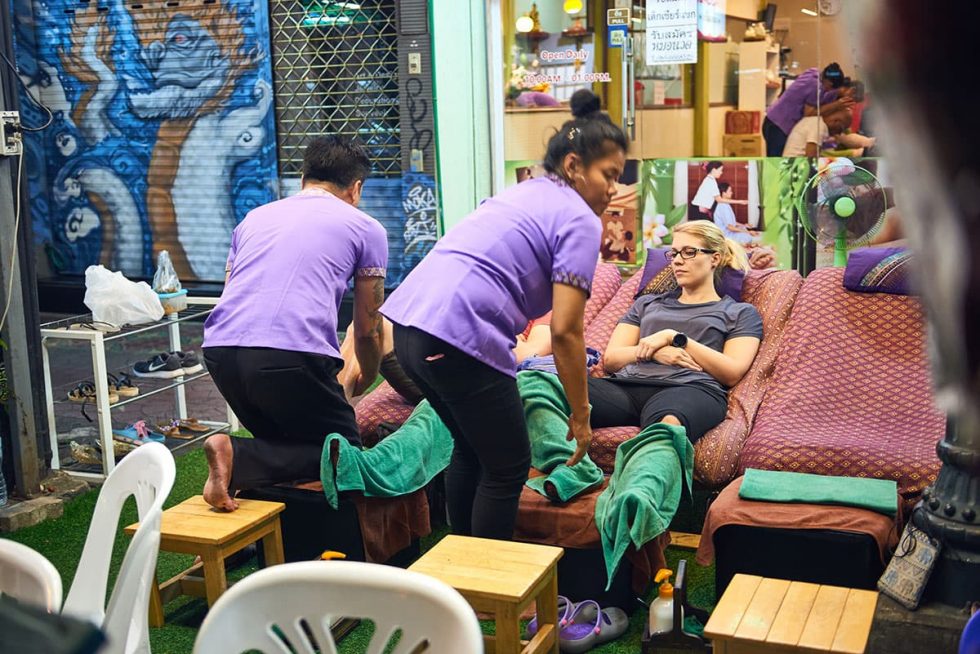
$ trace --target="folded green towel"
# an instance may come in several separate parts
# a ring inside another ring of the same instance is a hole
[[[890,480],[849,477],[836,477],[790,472],[750,469],[745,470],[739,493],[740,499],[772,502],[840,505],[867,509],[894,517],[897,512],[897,482]]]
[[[607,487],[597,499],[595,514],[600,533],[607,572],[607,591],[629,544],[640,548],[667,530],[677,510],[684,490],[690,498],[693,469],[694,451],[684,428],[663,423],[656,423],[647,427],[635,437],[621,444],[617,450],[614,470]]]
[[[581,493],[601,483],[603,479],[603,473],[587,455],[576,465],[568,467],[565,463],[575,450],[576,442],[567,440],[570,409],[559,379],[556,375],[538,371],[524,371],[517,374],[518,388],[523,402],[531,447],[532,466],[548,475],[531,479],[526,482],[527,486],[551,499],[566,502]],[[553,488],[557,497],[551,497],[546,491],[546,484]]]
[[[392,497],[410,493],[423,487],[436,475],[448,466],[453,450],[453,440],[449,431],[427,400],[423,400],[415,409],[403,426],[370,449],[358,449],[337,433],[327,436],[322,453],[320,469],[324,493],[331,507],[337,509],[339,491],[359,490],[369,497]],[[339,454],[335,470],[330,457],[333,443],[338,443]]]

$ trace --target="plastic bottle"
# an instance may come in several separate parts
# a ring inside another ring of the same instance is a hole
[[[673,573],[670,569],[660,569],[655,578],[655,582],[661,582],[657,598],[651,603],[649,611],[649,631],[651,635],[671,633],[674,623],[674,608],[673,587],[668,580]]]

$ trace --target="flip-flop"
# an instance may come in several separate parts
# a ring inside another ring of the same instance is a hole
[[[158,423],[156,427],[165,437],[183,440],[189,440],[195,437],[195,433],[186,433],[182,431],[178,420],[173,420],[170,424]]]
[[[125,373],[121,373],[117,375],[110,374],[107,375],[109,382],[109,387],[111,391],[115,391],[120,397],[129,398],[138,396],[140,391],[132,382],[129,376]]]
[[[195,418],[189,418],[177,421],[179,427],[194,432],[203,433],[211,430],[212,429]]]
[[[566,597],[560,595],[557,597],[558,619],[558,627],[564,627],[568,622],[575,605]],[[531,619],[526,628],[526,633],[528,638],[532,638],[538,632],[538,623],[537,616]]]
[[[75,386],[67,395],[68,399],[74,402],[85,403],[96,403],[96,388],[92,382],[82,382]],[[119,395],[110,387],[108,394],[108,398],[110,405],[119,402]]]
[[[560,629],[558,634],[560,651],[564,654],[583,654],[596,646],[598,637],[601,631],[601,611],[599,605],[594,600],[586,600],[575,605],[569,623]],[[595,617],[589,620],[585,618],[590,614]]]
[[[600,631],[596,639],[596,647],[621,637],[625,634],[629,626],[629,617],[624,610],[616,607],[609,607],[601,609]]]
[[[123,429],[114,429],[112,433],[114,441],[116,440],[138,446],[148,442],[164,442],[165,438],[162,434],[149,431],[145,421],[141,420]]]

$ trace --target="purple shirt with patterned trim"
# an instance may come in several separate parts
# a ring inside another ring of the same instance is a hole
[[[839,95],[838,90],[823,91],[821,80],[821,72],[816,68],[809,68],[797,77],[786,90],[767,111],[767,118],[788,136],[793,128],[804,117],[804,109],[806,105],[816,107],[818,103],[822,106],[835,101]]]
[[[236,346],[243,347],[262,347],[340,357],[337,333],[339,305],[352,277],[385,277],[388,247],[386,230],[377,220],[324,190],[309,187],[300,194],[253,209],[234,230],[228,261],[229,278],[219,301],[205,324],[204,347]]]
[[[521,333],[529,321],[552,309],[552,283],[564,283],[590,292],[600,246],[601,226],[599,219],[575,190],[551,177],[524,181],[483,202],[475,211],[444,236],[385,302],[381,312],[397,325],[415,327],[450,344],[507,375],[515,376],[514,335]]]

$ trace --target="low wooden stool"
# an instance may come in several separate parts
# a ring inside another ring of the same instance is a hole
[[[149,611],[149,626],[160,627],[164,625],[163,605],[179,595],[206,597],[209,608],[227,588],[225,558],[260,540],[262,541],[266,566],[284,563],[283,546],[279,515],[285,507],[284,503],[238,499],[239,509],[231,513],[215,511],[199,496],[194,496],[162,513],[160,550],[201,556],[201,561],[161,584],[153,583]],[[125,533],[132,537],[139,523],[125,527]],[[196,574],[203,571],[203,578]]]
[[[547,652],[558,654],[557,579],[557,564],[563,553],[563,548],[505,541],[449,535],[438,543],[408,569],[439,579],[456,589],[476,611],[493,613],[496,625],[496,637],[485,636],[486,652],[490,654],[531,654]],[[536,602],[539,630],[529,642],[520,638],[520,616],[532,602]]]
[[[842,652],[861,654],[865,651],[878,599],[878,592],[736,574],[727,588],[705,627],[704,634],[713,641],[715,654],[737,654],[755,652],[785,653],[803,651]]]

